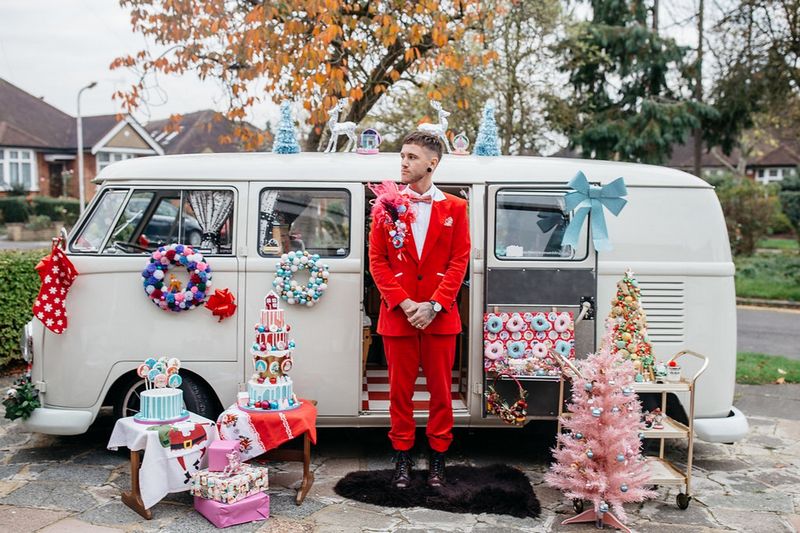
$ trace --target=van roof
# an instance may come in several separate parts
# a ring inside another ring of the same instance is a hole
[[[297,181],[372,182],[389,179],[397,179],[399,174],[399,154],[385,153],[375,155],[310,153],[291,154],[255,153],[220,153],[141,157],[118,162],[104,168],[94,182],[99,183],[151,180],[234,181]],[[513,183],[517,182],[566,183],[581,169],[591,182],[608,183],[621,176],[628,186],[651,187],[709,188],[706,182],[690,174],[674,169],[650,165],[581,159],[568,159],[548,157],[510,156],[489,157],[445,155],[435,175],[436,183],[447,184]]]

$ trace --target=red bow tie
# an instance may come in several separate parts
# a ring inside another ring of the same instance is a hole
[[[432,203],[432,199],[431,195],[416,196],[408,195],[408,197],[411,202],[418,203],[428,203],[428,204]]]

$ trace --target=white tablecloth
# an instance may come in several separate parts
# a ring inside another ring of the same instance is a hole
[[[142,500],[145,508],[151,507],[169,493],[185,491],[191,489],[191,476],[198,470],[207,466],[206,447],[219,437],[215,422],[190,412],[190,417],[187,421],[164,425],[147,425],[136,423],[132,417],[122,418],[117,421],[107,446],[112,451],[123,445],[131,450],[145,450],[139,475]]]

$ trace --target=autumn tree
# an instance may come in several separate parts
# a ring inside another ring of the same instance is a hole
[[[115,59],[111,68],[133,68],[140,74],[139,82],[115,95],[129,112],[142,104],[144,81],[149,75],[195,72],[200,79],[218,78],[227,89],[229,102],[227,117],[240,121],[253,104],[268,97],[276,101],[294,99],[302,102],[313,127],[306,141],[306,150],[317,150],[323,134],[328,111],[340,97],[350,97],[352,104],[342,120],[360,122],[386,91],[395,84],[441,68],[460,69],[468,60],[488,62],[495,56],[491,50],[479,48],[473,56],[467,56],[454,44],[468,40],[481,41],[483,32],[491,26],[494,13],[502,9],[503,2],[472,0],[375,1],[353,0],[288,0],[280,2],[263,2],[252,0],[211,0],[200,2],[185,0],[120,0],[121,5],[130,10],[133,29],[166,49],[156,56],[147,50]],[[258,143],[260,139],[246,138],[248,144]],[[238,134],[247,137],[247,132],[240,130]],[[262,92],[255,89],[256,81]]]
[[[451,114],[449,121],[450,137],[463,131],[474,145],[485,102],[492,98],[497,104],[496,118],[502,154],[538,155],[544,146],[553,142],[547,136],[553,132],[544,119],[544,95],[549,95],[558,84],[555,80],[556,59],[550,46],[558,40],[564,15],[560,0],[541,0],[536,2],[511,2],[495,16],[492,27],[485,30],[483,43],[468,41],[454,43],[463,57],[479,57],[479,47],[483,46],[496,51],[497,55],[491,62],[467,61],[457,70],[442,68],[428,77],[400,83],[370,112],[366,120],[381,131],[387,149],[396,149],[404,135],[422,122],[436,122],[437,118],[429,103],[430,99],[438,99]]]

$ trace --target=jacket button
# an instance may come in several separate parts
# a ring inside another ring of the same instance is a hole
[[[423,278],[423,276],[422,275],[418,275],[417,278],[418,280],[422,280]]]

